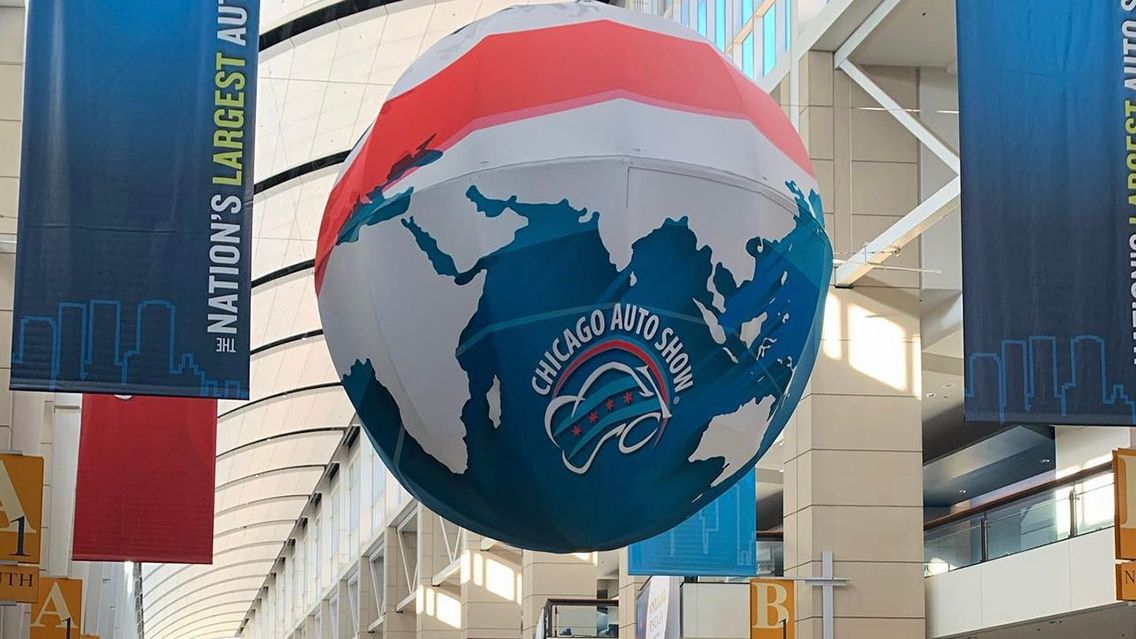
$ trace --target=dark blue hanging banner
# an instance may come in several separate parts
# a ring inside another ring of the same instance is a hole
[[[756,472],[752,470],[731,488],[690,518],[668,531],[629,546],[628,572],[632,575],[647,575],[749,577],[756,576]]]
[[[1136,0],[957,0],[961,130],[966,416],[968,420],[1096,425],[1136,423],[1136,227]]]
[[[117,0],[109,3],[39,0],[29,4],[11,383],[13,389],[240,398],[248,397],[252,164],[258,41],[258,0]]]

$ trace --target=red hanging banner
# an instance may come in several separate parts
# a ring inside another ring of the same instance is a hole
[[[83,400],[73,543],[73,559],[93,561],[133,561],[210,564],[212,560],[214,509],[217,401],[211,399],[100,395],[85,395]]]

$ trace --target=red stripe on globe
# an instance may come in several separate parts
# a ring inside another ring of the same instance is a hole
[[[443,38],[406,70],[370,130],[347,160],[326,208],[315,263],[319,307],[331,355],[368,436],[391,471],[426,507],[472,531],[525,548],[562,552],[616,548],[672,528],[715,498],[748,471],[781,431],[801,395],[815,359],[832,260],[815,179],[805,149],[781,108],[700,36],[670,21],[596,2],[509,8]]]

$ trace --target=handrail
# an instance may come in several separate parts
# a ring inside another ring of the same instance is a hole
[[[552,611],[555,606],[604,606],[619,607],[619,599],[599,599],[551,598],[546,600],[542,610],[543,630],[544,637],[553,637],[549,633],[553,631],[552,620]]]
[[[958,521],[971,518],[1021,500],[1060,488],[1068,487],[1094,477],[1111,472],[1111,463],[1105,463],[1067,476],[1047,481],[1038,485],[1001,497],[980,505],[930,520],[924,523],[924,532]]]

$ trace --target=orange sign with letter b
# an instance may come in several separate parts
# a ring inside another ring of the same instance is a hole
[[[750,583],[750,639],[795,639],[795,585],[792,580],[778,579],[753,579]]]

